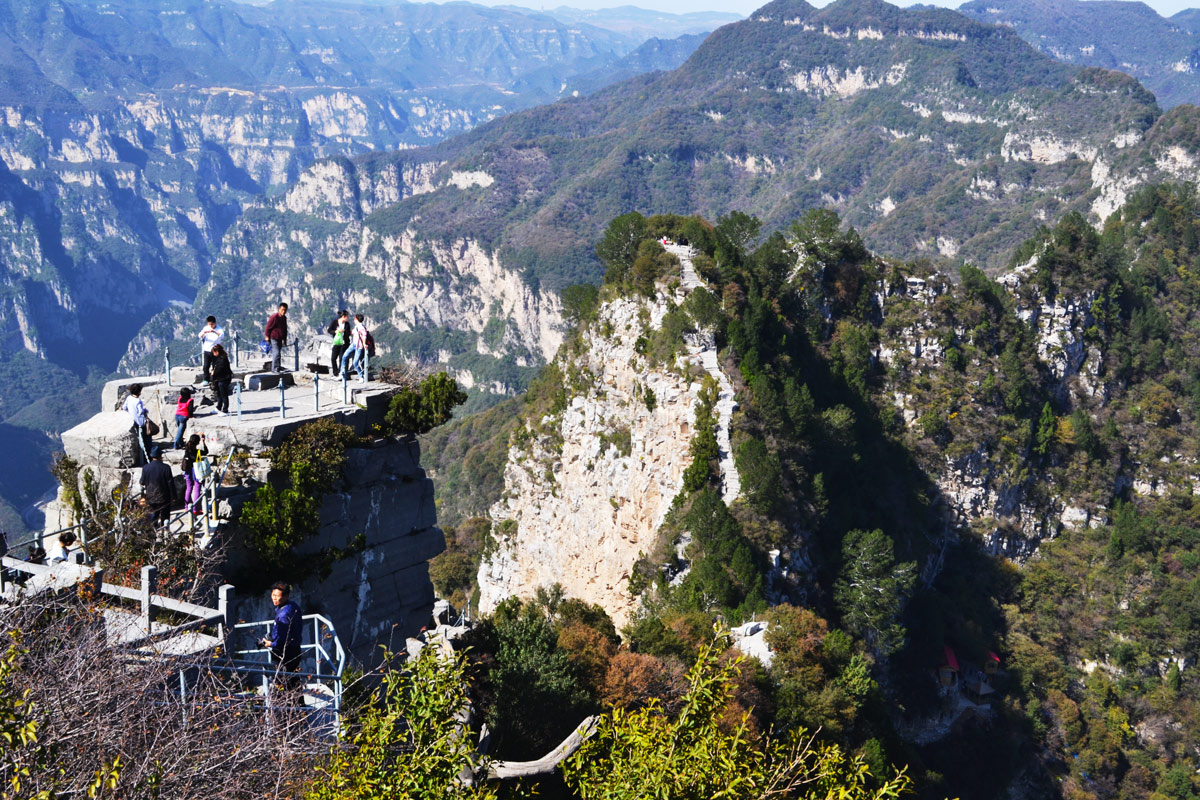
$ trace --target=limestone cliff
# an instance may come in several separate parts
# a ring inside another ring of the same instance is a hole
[[[585,333],[580,359],[568,366],[580,379],[567,406],[546,422],[550,431],[512,448],[505,470],[505,496],[492,510],[497,539],[494,551],[485,559],[479,571],[480,609],[488,612],[509,595],[531,596],[538,587],[560,583],[568,595],[601,604],[620,625],[635,607],[627,588],[630,568],[640,553],[652,550],[655,534],[680,487],[701,382],[689,372],[687,360],[672,366],[651,367],[636,347],[639,338],[658,328],[667,309],[666,301],[623,298],[603,307],[596,323]],[[647,404],[648,391],[656,400],[652,411]]]
[[[669,363],[655,363],[646,353],[646,344],[662,326],[665,315],[700,282],[691,266],[688,248],[670,248],[682,261],[682,282],[672,278],[673,291],[662,290],[652,299],[634,295],[606,302],[575,344],[563,348],[555,362],[568,377],[566,405],[540,420],[530,420],[508,454],[503,498],[491,509],[495,547],[484,557],[478,576],[480,610],[489,611],[509,595],[530,596],[540,587],[561,584],[567,595],[601,605],[621,626],[637,606],[627,587],[631,568],[639,556],[655,550],[657,533],[680,490],[695,426],[701,388],[707,379],[718,389],[716,412],[724,494],[730,503],[739,494],[739,481],[729,453],[729,420],[734,408],[733,389],[718,367],[714,344],[698,336]]]
[[[444,362],[464,386],[512,394],[535,366],[552,358],[562,340],[560,303],[556,294],[542,291],[502,261],[500,253],[469,236],[448,238],[423,235],[418,221],[396,224],[394,206],[429,192],[456,193],[468,198],[493,180],[487,173],[453,170],[435,162],[358,163],[338,158],[316,162],[281,196],[250,210],[225,241],[210,283],[198,295],[196,305],[231,320],[234,330],[249,332],[243,337],[256,342],[266,313],[281,300],[290,303],[290,330],[301,340],[325,327],[337,307],[364,313],[382,352],[402,353],[410,358]],[[158,364],[161,346],[186,337],[196,321],[183,310],[171,309],[152,322],[130,346],[125,365]]]

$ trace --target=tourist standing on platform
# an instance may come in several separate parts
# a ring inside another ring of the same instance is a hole
[[[175,498],[175,483],[170,467],[162,462],[162,448],[155,444],[149,451],[150,462],[142,467],[140,481],[145,501],[155,523],[165,523],[169,517],[171,507]]]
[[[356,320],[351,337],[351,345],[342,358],[342,373],[348,377],[351,369],[356,370],[361,376],[363,359],[367,351],[367,341],[369,333],[364,321],[365,317],[362,313],[358,313],[354,315]]]
[[[342,354],[348,349],[352,334],[352,328],[350,322],[350,315],[348,310],[339,310],[338,316],[330,325],[327,330],[333,337],[331,356],[331,373],[335,378],[340,375]]]
[[[204,434],[192,434],[189,438],[185,449],[181,468],[185,481],[185,494],[184,501],[185,507],[193,514],[200,513],[199,501],[201,496],[202,488],[200,478],[197,474],[196,465],[200,458],[209,455]]]
[[[291,585],[279,581],[272,587],[271,599],[275,609],[274,623],[269,636],[260,640],[260,645],[270,648],[272,659],[284,672],[295,672],[299,670],[301,658],[302,616],[299,606],[290,599]]]
[[[148,452],[150,439],[147,433],[147,426],[148,416],[146,408],[140,397],[142,386],[139,382],[129,385],[128,394],[122,409],[132,418],[132,429],[135,433],[138,443],[142,464],[149,461]]]
[[[272,373],[280,373],[284,371],[281,367],[282,348],[287,344],[288,333],[287,318],[288,304],[280,303],[277,312],[270,316],[265,327],[265,337],[268,341],[270,346],[271,368]]]
[[[174,439],[174,449],[179,450],[183,445],[183,437],[188,422],[195,414],[195,401],[193,397],[193,390],[185,385],[180,391],[175,412],[176,433]]]
[[[228,415],[229,397],[233,374],[229,359],[222,344],[215,344],[212,350],[211,379],[216,402],[216,414],[223,416]]]
[[[206,318],[206,326],[198,333],[202,346],[202,381],[204,386],[210,385],[211,377],[212,349],[223,340],[223,329],[217,327],[217,319],[211,315]]]

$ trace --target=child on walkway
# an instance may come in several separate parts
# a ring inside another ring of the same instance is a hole
[[[174,449],[179,450],[182,446],[183,436],[189,419],[195,414],[195,402],[192,396],[193,390],[189,387],[183,387],[180,392],[175,413],[176,431],[174,441]]]

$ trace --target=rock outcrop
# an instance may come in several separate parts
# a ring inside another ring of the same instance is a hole
[[[429,621],[434,601],[427,562],[446,547],[442,533],[436,526],[433,484],[421,467],[419,444],[411,438],[380,438],[348,451],[341,483],[321,498],[318,533],[294,550],[312,569],[304,576],[264,576],[264,581],[289,580],[295,583],[294,596],[306,613],[320,613],[332,621],[350,655],[369,664],[379,659],[379,644],[399,649]],[[265,482],[276,479],[264,452],[303,424],[330,416],[365,436],[383,417],[388,387],[375,383],[355,385],[349,404],[341,404],[341,385],[330,380],[321,386],[321,411],[314,410],[316,388],[310,375],[299,372],[293,385],[285,390],[286,418],[280,418],[278,388],[242,394],[243,415],[217,416],[202,405],[200,414],[189,422],[188,432],[204,433],[215,473],[221,479],[212,513],[212,535],[227,544],[229,568],[235,572],[244,558],[236,521],[241,508]],[[119,379],[105,386],[105,409],[64,434],[65,453],[79,463],[81,484],[86,471],[102,499],[119,485],[127,485],[134,502],[140,490],[140,450],[127,413],[110,409],[124,400],[122,391],[133,379]],[[163,419],[163,408],[172,408],[179,386],[167,386],[164,376],[149,376],[141,393],[152,419]],[[270,601],[263,597],[239,596],[239,618],[250,620],[270,618]],[[47,512],[47,534],[73,523],[61,495]],[[168,451],[164,460],[178,471],[179,451]],[[157,443],[169,449],[168,428]]]
[[[729,418],[735,405],[732,387],[717,365],[712,341],[685,349],[670,363],[654,363],[645,353],[646,342],[660,329],[665,315],[698,282],[688,260],[684,265],[693,280],[672,296],[619,298],[603,305],[596,320],[583,332],[581,344],[556,360],[567,377],[569,398],[565,408],[542,420],[529,421],[523,443],[512,446],[506,466],[504,498],[491,509],[496,546],[482,562],[478,576],[481,610],[489,611],[508,596],[531,596],[540,587],[561,584],[567,595],[602,605],[619,626],[627,621],[637,605],[627,586],[631,568],[640,556],[654,551],[658,530],[680,490],[695,426],[700,393],[706,373],[715,373],[720,393],[716,408],[724,493],[731,502],[741,489],[729,452]]]

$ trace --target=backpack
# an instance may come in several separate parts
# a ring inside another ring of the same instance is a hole
[[[371,333],[367,331],[365,341],[368,357],[374,358],[376,354],[375,341]]]

